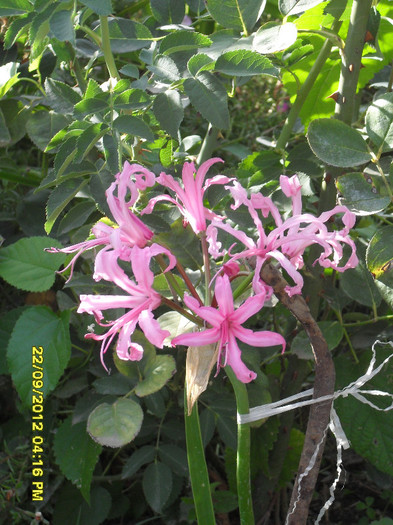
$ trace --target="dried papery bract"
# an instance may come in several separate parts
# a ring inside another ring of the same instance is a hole
[[[216,344],[211,344],[204,346],[190,346],[187,351],[186,368],[187,409],[189,417],[190,416],[194,405],[200,395],[206,390],[212,370],[217,361],[219,346]]]

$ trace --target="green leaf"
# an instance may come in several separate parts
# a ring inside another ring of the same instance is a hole
[[[25,135],[26,129],[26,123],[32,112],[21,102],[14,99],[4,99],[0,101],[0,110],[4,118],[10,137],[10,139],[7,144],[2,144],[2,146],[10,146],[18,142]]]
[[[119,164],[119,154],[118,145],[112,135],[106,134],[103,138],[103,142],[104,152],[106,163],[108,168],[112,174],[116,174],[121,170]],[[105,206],[106,204],[106,196],[105,198]],[[104,188],[105,190],[108,188]]]
[[[194,323],[186,318],[178,312],[174,311],[169,311],[161,315],[158,320],[161,327],[161,329],[170,331],[171,338],[184,333],[192,331],[195,327]],[[165,343],[167,342],[165,339]]]
[[[157,77],[161,79],[166,79],[172,82],[174,82],[180,79],[180,74],[177,65],[169,56],[159,55],[155,57],[154,64],[147,67],[147,69]]]
[[[291,16],[308,10],[317,5],[321,3],[326,0],[279,0],[278,5],[279,3],[279,8],[281,12],[284,16],[291,15]]]
[[[81,525],[99,525],[108,522],[108,518],[112,503],[112,499],[110,493],[105,489],[100,486],[93,486],[91,490],[90,499],[90,505],[82,497],[81,492],[70,483],[63,483],[60,489],[56,491],[57,495],[52,524],[61,525],[70,525],[70,523]]]
[[[81,100],[81,96],[68,85],[62,82],[52,79],[48,77],[45,81],[44,87],[48,103],[58,114],[73,114],[74,106]]]
[[[193,56],[188,60],[187,66],[188,70],[192,76],[196,76],[199,71],[204,70],[210,70],[214,68],[214,61],[207,55],[203,53],[199,53]]]
[[[86,6],[90,8],[93,12],[99,15],[110,15],[112,12],[112,5],[111,0],[81,0],[81,3]]]
[[[127,444],[135,438],[141,428],[143,417],[143,412],[139,404],[130,399],[122,398],[111,405],[104,403],[95,408],[88,418],[87,428],[89,433],[94,440],[102,445],[112,447],[120,447]]]
[[[174,473],[180,476],[188,477],[188,464],[186,451],[182,448],[176,445],[172,444],[162,444],[159,448],[159,455],[162,462],[169,466]]]
[[[154,141],[154,135],[152,131],[148,125],[140,118],[133,116],[128,115],[124,115],[116,118],[113,123],[114,128],[121,133],[125,133],[131,135],[141,137],[145,139],[150,142]]]
[[[360,165],[370,161],[371,156],[368,150],[367,145],[360,133],[347,124],[336,119],[316,119],[311,122],[308,129],[308,139],[310,147],[319,159],[328,164],[339,167],[350,167]]]
[[[152,13],[154,17],[161,25],[174,24],[180,24],[183,20],[185,12],[185,5],[184,0],[150,0],[150,5]]]
[[[80,202],[71,208],[64,217],[59,224],[58,233],[61,234],[67,233],[72,230],[83,226],[91,214],[97,210],[96,206],[93,202],[85,200],[86,201]]]
[[[77,118],[82,118],[87,116],[91,114],[97,114],[95,113],[105,112],[109,110],[109,106],[106,100],[95,98],[85,98],[76,104],[74,108],[74,116]]]
[[[130,478],[144,465],[150,463],[155,459],[156,455],[156,448],[151,445],[145,445],[135,450],[125,463],[123,467],[121,476],[123,480],[124,479]]]
[[[23,404],[29,407],[32,403],[33,389],[37,390],[33,394],[39,397],[41,392],[44,398],[55,388],[67,365],[71,354],[71,345],[69,333],[69,324],[70,312],[66,311],[56,314],[46,306],[35,306],[25,309],[16,322],[7,349],[7,358],[8,366],[14,384]],[[37,380],[42,380],[42,388],[40,383],[33,383],[34,372]],[[33,347],[37,348],[36,352]]]
[[[172,137],[176,138],[178,133],[179,128],[184,116],[184,112],[179,92],[174,90],[170,90],[158,94],[154,101],[153,108],[154,114],[162,128],[169,133]]]
[[[344,335],[343,328],[338,321],[322,321],[317,323],[326,341],[330,351],[334,350],[340,343]],[[300,359],[313,359],[313,354],[310,342],[306,332],[303,330],[296,335],[291,344],[291,351]]]
[[[393,470],[392,458],[393,454],[393,437],[391,431],[393,423],[393,411],[384,412],[379,411],[357,400],[350,395],[344,398],[340,397],[335,402],[335,408],[342,424],[345,433],[355,452],[372,463],[378,469],[392,476]],[[371,356],[371,352],[365,352],[360,357],[360,363],[356,364],[349,355],[341,355],[335,359],[335,365],[337,377],[337,389],[342,388],[355,381],[367,371]],[[391,378],[393,373],[392,360],[384,366],[379,374],[366,383],[363,389],[374,389],[391,393]],[[377,346],[377,365],[392,352],[392,348],[384,346]],[[379,401],[380,397],[372,396],[366,396],[370,401],[379,406],[387,404]]]
[[[0,337],[2,341],[2,345],[3,349],[0,353],[0,374],[9,374],[7,363],[7,357],[6,350],[16,322],[22,313],[27,307],[25,306],[12,309],[0,316]]]
[[[391,272],[393,264],[393,226],[386,226],[377,231],[372,238],[368,246],[366,254],[366,262],[369,270],[375,279],[378,279],[383,276],[388,272]]]
[[[266,0],[207,0],[207,7],[212,17],[220,24],[226,28],[249,32],[251,31],[261,16],[266,4]]]
[[[118,71],[122,74],[129,77],[137,79],[139,78],[139,70],[137,66],[133,64],[127,64]]]
[[[161,512],[170,495],[172,488],[172,473],[170,468],[166,465],[157,461],[148,466],[145,471],[143,477],[143,489],[146,500],[152,509],[157,513]]]
[[[90,487],[94,469],[102,449],[102,447],[91,439],[86,430],[86,424],[83,422],[72,425],[72,416],[69,416],[58,428],[54,437],[54,451],[57,464],[66,478],[79,487],[88,504],[90,499]]]
[[[143,109],[147,107],[151,102],[151,98],[144,90],[140,89],[127,89],[127,90],[118,95],[114,100],[113,107],[115,110],[124,109],[130,110],[131,109]]]
[[[149,47],[153,38],[152,34],[146,25],[135,21],[123,18],[118,18],[114,19],[109,19],[109,25],[110,40],[111,48],[113,53],[128,53],[145,47]]]
[[[88,179],[83,179],[82,181],[78,180],[67,180],[56,187],[49,197],[46,209],[47,220],[45,223],[45,230],[49,235],[54,223],[60,214],[67,205],[75,196],[89,181]]]
[[[280,25],[274,25],[266,24],[257,31],[254,36],[252,45],[252,49],[258,53],[267,54],[273,53],[284,50],[291,46],[297,40],[297,29],[294,23],[288,22]]]
[[[214,126],[220,129],[228,129],[230,125],[230,117],[228,109],[227,94],[225,89],[221,82],[211,73],[206,71],[199,72],[196,78],[190,78],[185,80],[184,87],[186,93],[195,109],[201,113],[204,118]]]
[[[31,292],[39,292],[48,290],[53,284],[55,279],[55,272],[65,260],[65,254],[60,253],[52,254],[45,252],[44,249],[53,246],[61,249],[62,245],[57,240],[46,237],[31,237],[27,238],[23,238],[8,246],[0,249],[0,276],[10,284],[16,287]]]
[[[3,113],[0,108],[0,147],[3,147],[7,145],[11,140],[11,136],[8,130],[5,119]]]
[[[143,379],[138,384],[135,389],[135,394],[140,397],[149,395],[160,390],[174,374],[176,370],[176,363],[173,357],[169,355],[157,355],[154,360],[148,362],[143,371]]]
[[[26,130],[30,138],[38,148],[44,151],[53,137],[68,124],[68,120],[64,115],[48,111],[42,110],[32,114],[26,124]]]
[[[346,270],[341,277],[341,289],[352,299],[360,304],[370,307],[375,308],[379,306],[381,302],[381,296],[369,271],[364,261],[365,255],[365,250],[361,245],[357,245],[357,254],[359,258],[359,263],[357,267],[353,269]]]
[[[388,151],[393,149],[393,93],[387,93],[374,101],[367,110],[365,122],[368,135],[372,141],[378,148],[378,154]]]
[[[68,42],[74,43],[75,39],[75,34],[73,24],[72,15],[72,11],[68,10],[59,10],[52,15],[50,19],[50,30],[55,38],[62,42],[70,41]]]
[[[388,206],[390,202],[389,197],[380,195],[372,182],[371,176],[367,181],[363,173],[348,173],[338,177],[336,184],[339,195],[339,203],[346,206],[352,211],[358,215],[368,215],[380,212]]]
[[[0,67],[0,98],[3,98],[10,90],[19,80],[19,72],[16,71],[19,65],[17,62],[9,62],[1,66]]]
[[[31,11],[28,15],[19,16],[10,23],[4,36],[4,48],[9,50],[22,33],[28,34],[29,26],[35,15]]]
[[[177,219],[171,226],[170,231],[166,233],[161,233],[156,236],[157,242],[167,246],[183,266],[187,267],[192,270],[198,270],[202,265],[202,256],[198,243],[196,241],[195,236],[190,227],[184,228],[183,223],[181,219]]]
[[[97,124],[92,124],[85,130],[81,133],[77,139],[77,152],[74,158],[74,162],[80,162],[91,150],[95,145],[105,134],[109,128],[106,124],[100,123],[95,123]]]
[[[208,47],[212,44],[212,40],[205,35],[199,33],[186,30],[178,30],[167,35],[160,43],[160,53],[164,55],[168,55],[175,52],[184,51],[196,50],[202,47]]]
[[[32,4],[27,0],[0,0],[0,16],[13,16],[22,14],[31,11],[33,8]]]
[[[244,49],[225,53],[218,58],[215,65],[215,70],[231,76],[249,76],[263,74],[278,77],[279,70],[273,66],[272,62],[267,58],[259,54],[259,52]]]

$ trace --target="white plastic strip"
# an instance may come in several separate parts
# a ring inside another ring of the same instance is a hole
[[[313,389],[306,390],[298,394],[276,402],[252,408],[248,414],[237,414],[237,423],[244,424],[286,412],[293,409],[341,397],[351,395],[361,402],[379,411],[388,411],[393,409],[393,394],[378,390],[361,389],[365,384],[379,373],[387,362],[393,357],[393,353],[388,356],[375,370],[376,354],[375,348],[376,344],[393,346],[393,342],[382,342],[377,339],[372,346],[372,357],[366,373],[346,387],[330,396],[324,396],[314,399],[309,399],[313,394]],[[286,523],[295,510],[301,495],[301,483],[313,467],[319,450],[325,438],[328,427],[336,437],[337,450],[336,477],[329,490],[330,496],[321,509],[314,524],[319,525],[324,514],[333,503],[335,498],[334,494],[343,468],[342,455],[342,450],[351,447],[333,405],[331,406],[330,421],[323,434],[322,441],[318,443],[306,469],[299,476],[298,482],[297,497],[290,511],[287,516]],[[390,405],[384,408],[380,408],[364,396],[388,396],[391,400]]]

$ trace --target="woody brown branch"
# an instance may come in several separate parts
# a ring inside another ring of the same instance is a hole
[[[311,405],[307,428],[296,480],[293,490],[286,523],[290,525],[306,525],[309,507],[317,479],[325,443],[327,428],[330,420],[331,400]],[[309,338],[312,347],[315,360],[315,375],[313,399],[326,395],[333,395],[335,385],[335,371],[333,361],[326,342],[317,324],[310,311],[306,302],[301,295],[290,296],[285,292],[285,288],[288,284],[279,270],[269,263],[263,266],[260,275],[264,282],[272,287],[276,296],[283,305],[287,307],[304,328]],[[318,446],[319,448],[314,464],[306,476],[302,478],[300,484],[298,479],[308,466]]]

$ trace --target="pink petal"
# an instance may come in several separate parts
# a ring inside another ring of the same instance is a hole
[[[170,336],[170,332],[166,330],[162,330],[158,321],[154,317],[150,310],[145,310],[139,315],[138,319],[139,325],[143,331],[147,339],[154,345],[160,348],[164,347],[163,346],[163,342],[166,338]]]
[[[234,312],[233,297],[230,283],[229,278],[227,275],[217,277],[215,288],[215,295],[220,312],[225,318]]]
[[[231,321],[232,321],[240,325],[248,319],[255,314],[260,311],[264,304],[266,297],[266,293],[260,293],[260,294],[247,298],[245,302],[239,307],[236,310],[230,317]]]
[[[251,346],[263,347],[267,347],[281,345],[284,352],[286,345],[285,339],[279,334],[275,332],[267,331],[259,331],[253,332],[252,330],[239,326],[233,327],[233,332],[234,336],[247,344]]]
[[[211,344],[220,340],[220,336],[221,332],[219,328],[211,328],[203,331],[190,333],[186,333],[175,337],[172,341],[172,346],[180,345],[189,346],[204,346],[208,344]]]
[[[244,383],[248,383],[256,378],[257,374],[254,372],[249,370],[243,362],[241,358],[241,351],[236,341],[235,337],[231,336],[229,339],[228,344],[226,348],[226,364],[230,366],[238,379]]]

